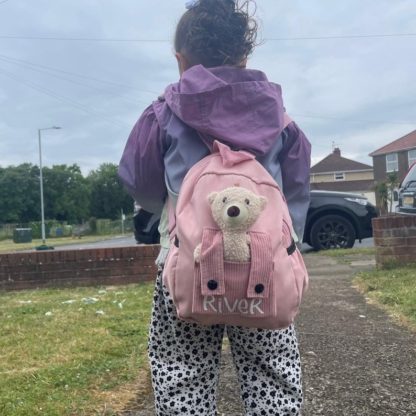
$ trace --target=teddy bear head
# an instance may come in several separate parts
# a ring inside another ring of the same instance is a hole
[[[267,202],[266,198],[258,195],[243,187],[230,187],[218,192],[213,192],[207,197],[210,204],[213,217],[215,221],[221,230],[246,231],[254,224],[265,207]]]

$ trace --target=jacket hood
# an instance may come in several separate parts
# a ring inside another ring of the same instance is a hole
[[[284,109],[282,100],[281,87],[268,81],[266,75],[260,71],[225,66],[208,69],[200,65],[196,65],[184,72],[179,82],[168,86],[165,92],[165,101],[173,113],[186,124],[207,136],[219,140],[236,148],[242,148],[253,152],[259,155],[265,154],[272,147],[283,128],[283,122]]]

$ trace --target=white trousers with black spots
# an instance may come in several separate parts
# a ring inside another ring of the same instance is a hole
[[[296,335],[293,326],[283,330],[272,330],[250,329],[232,326],[217,325],[213,326],[203,326],[187,323],[177,318],[175,308],[168,292],[162,283],[161,273],[159,273],[156,284],[149,338],[149,355],[157,416],[181,415],[216,416],[216,391],[219,375],[220,359],[224,330],[227,331],[233,358],[237,371],[246,416],[272,415],[277,416],[299,416],[302,404],[301,366]]]

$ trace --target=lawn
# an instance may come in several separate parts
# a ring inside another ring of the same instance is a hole
[[[410,266],[408,267],[400,267],[388,270],[377,270],[359,273],[354,281],[358,286],[367,296],[385,309],[401,322],[406,324],[416,330],[416,266]]]
[[[85,236],[80,239],[71,237],[52,238],[45,241],[48,246],[54,246],[75,244],[105,240],[115,237],[113,236]],[[13,240],[4,240],[0,241],[0,254],[3,253],[34,249],[42,244],[42,239],[38,239],[33,241],[30,243],[14,243]]]
[[[358,287],[361,292],[366,294],[373,302],[380,306],[402,323],[416,330],[416,266],[408,266],[406,267],[397,267],[387,270],[374,270],[366,272],[360,272],[354,280],[354,284]],[[336,258],[338,262],[345,263],[349,263],[354,260],[371,257],[375,255],[375,247],[362,248],[358,247],[350,249],[338,249],[322,251],[315,254]]]
[[[129,401],[136,400],[141,388],[147,388],[146,352],[147,330],[151,307],[153,284],[137,284],[120,287],[55,289],[14,292],[0,292],[0,414],[9,416],[48,415],[112,415],[126,407]]]
[[[335,258],[341,258],[349,256],[360,255],[370,256],[371,255],[375,255],[376,249],[375,251],[375,247],[353,247],[355,248],[346,249],[340,248],[338,249],[322,250],[318,252],[312,253],[318,255],[322,255]]]

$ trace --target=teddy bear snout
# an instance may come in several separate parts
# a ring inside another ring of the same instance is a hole
[[[240,214],[240,208],[236,206],[232,206],[227,209],[227,215],[230,217],[234,218],[239,216]]]

